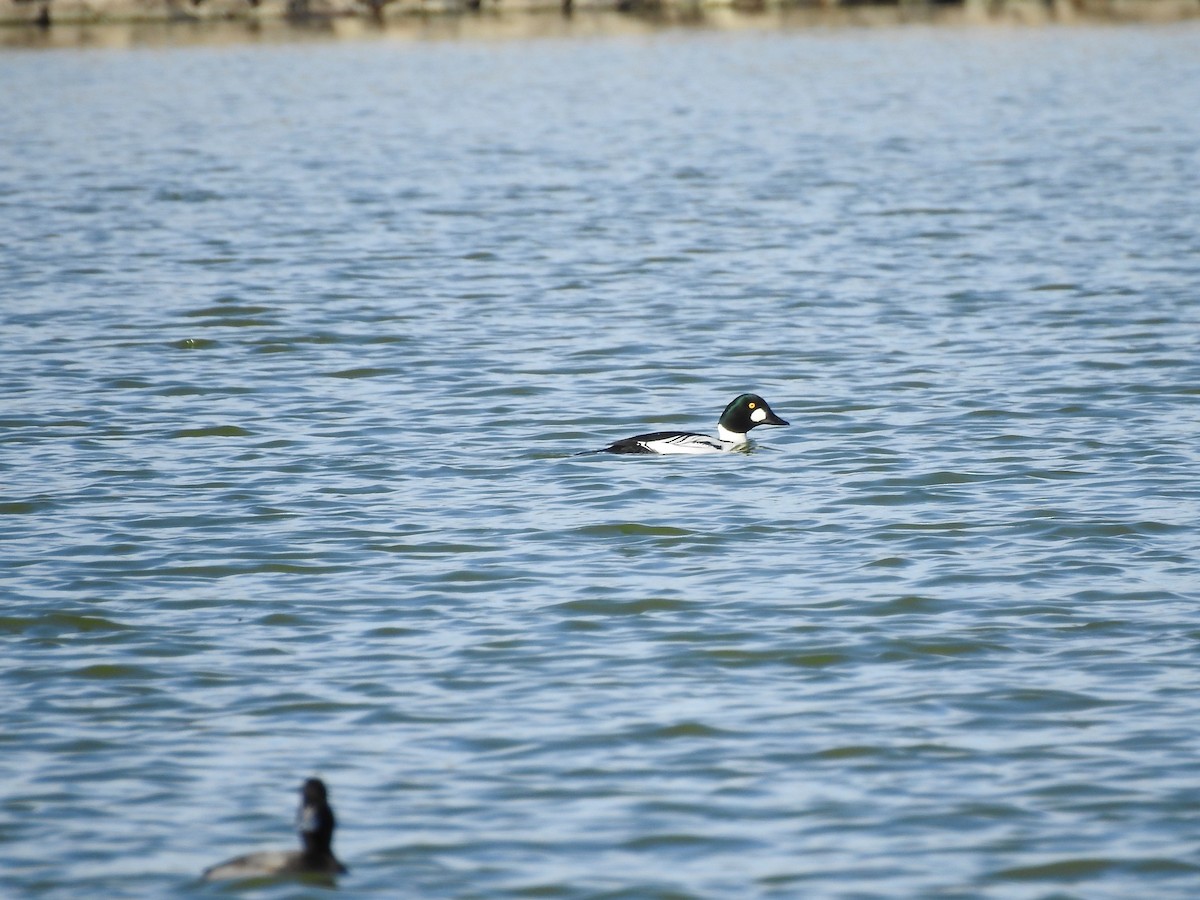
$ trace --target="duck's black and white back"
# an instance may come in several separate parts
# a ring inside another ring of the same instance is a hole
[[[639,435],[617,441],[599,452],[625,454],[696,454],[721,452],[734,447],[716,438],[696,433],[676,431],[663,431]]]
[[[344,873],[348,870],[337,860],[332,851],[332,836],[337,823],[328,801],[326,786],[319,778],[309,778],[301,787],[302,802],[295,823],[304,849],[289,851],[264,851],[241,856],[209,868],[202,874],[205,880],[238,880],[303,876],[307,875],[330,877]]]
[[[787,421],[776,415],[762,397],[750,393],[740,395],[728,404],[719,419],[716,438],[698,433],[678,431],[664,431],[642,434],[617,441],[597,452],[624,454],[700,454],[730,451],[745,447],[749,443],[748,432],[759,425],[789,425]]]

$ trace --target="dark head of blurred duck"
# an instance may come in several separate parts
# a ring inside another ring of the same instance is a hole
[[[301,787],[302,800],[296,819],[296,826],[304,849],[297,851],[267,851],[241,856],[205,870],[203,877],[207,880],[282,878],[310,875],[328,878],[348,871],[332,853],[332,840],[337,821],[329,804],[326,785],[319,778],[309,778]]]

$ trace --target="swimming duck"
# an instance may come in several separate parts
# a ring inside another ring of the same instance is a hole
[[[268,851],[248,854],[209,868],[202,874],[205,880],[269,878],[309,875],[331,876],[349,871],[333,855],[331,847],[332,838],[336,823],[333,812],[328,803],[326,786],[319,778],[309,778],[301,787],[302,802],[296,817],[296,825],[304,850],[290,851]]]
[[[718,438],[696,433],[677,431],[665,431],[643,434],[619,440],[596,452],[631,454],[694,454],[729,451],[744,447],[749,441],[746,433],[759,425],[788,425],[789,423],[775,414],[764,399],[757,394],[747,393],[740,395],[729,403],[721,415],[717,425]]]

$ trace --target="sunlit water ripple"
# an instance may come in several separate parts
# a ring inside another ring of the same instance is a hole
[[[1200,874],[1197,576],[1200,223],[1200,28],[811,30],[499,42],[359,43],[5,54],[0,171],[0,529],[4,600],[0,612],[0,882],[17,895],[66,898],[206,895],[196,873],[233,852],[288,844],[295,787],[312,771],[330,782],[350,897],[1194,897]],[[720,408],[741,390],[758,390],[793,427],[760,430],[754,453],[678,459],[574,455],[641,430],[714,427]],[[254,896],[294,896],[292,886],[257,886]]]

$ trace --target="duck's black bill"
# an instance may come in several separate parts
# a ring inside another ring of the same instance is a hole
[[[790,424],[789,422],[776,415],[772,412],[768,412],[767,417],[763,419],[762,424],[786,426]]]

